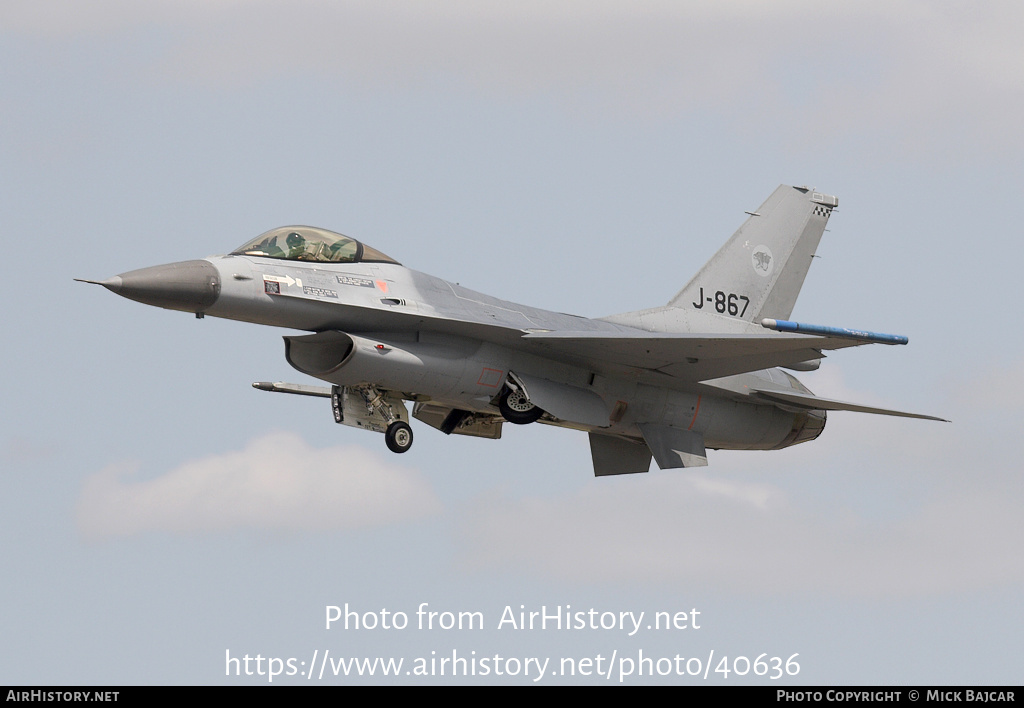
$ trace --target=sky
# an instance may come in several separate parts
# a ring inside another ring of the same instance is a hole
[[[0,461],[0,684],[416,684],[950,685],[1020,684],[1024,528],[1018,440],[1024,412],[1018,204],[1024,191],[1024,8],[1012,2],[611,2],[438,0],[431,2],[8,0],[0,5],[0,218],[7,243]],[[356,237],[413,268],[514,302],[593,317],[665,304],[779,183],[811,186],[840,199],[792,317],[801,321],[905,334],[909,346],[843,349],[800,378],[815,394],[942,416],[948,423],[834,412],[819,440],[777,452],[710,452],[708,468],[595,479],[586,434],[539,425],[506,426],[501,441],[448,437],[414,420],[415,445],[401,457],[388,452],[381,436],[335,424],[326,401],[256,392],[253,380],[316,383],[287,366],[279,329],[153,309],[74,280],[228,252],[263,231],[285,224],[311,224]],[[530,613],[572,615],[574,623],[528,627]]]

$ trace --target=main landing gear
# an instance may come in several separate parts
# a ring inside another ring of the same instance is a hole
[[[513,424],[524,425],[537,421],[545,412],[530,401],[522,389],[513,389],[506,386],[505,390],[499,396],[498,405],[500,412],[505,419]]]

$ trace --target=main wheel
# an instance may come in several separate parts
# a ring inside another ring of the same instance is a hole
[[[392,452],[399,453],[404,453],[411,447],[413,440],[413,433],[409,425],[402,421],[394,421],[387,429],[385,433],[385,438],[387,446]]]
[[[531,403],[522,390],[507,389],[499,398],[499,409],[504,418],[509,422],[520,425],[528,424],[536,421],[544,414],[543,410]]]

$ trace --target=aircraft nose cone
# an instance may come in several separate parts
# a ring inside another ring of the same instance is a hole
[[[221,285],[219,271],[207,260],[191,260],[129,271],[104,281],[92,281],[123,297],[146,304],[169,309],[196,313],[204,311],[213,305],[220,293]]]

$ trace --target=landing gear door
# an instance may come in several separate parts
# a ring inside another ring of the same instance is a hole
[[[382,433],[387,431],[389,425],[396,420],[408,424],[409,416],[404,401],[391,391],[382,394],[386,408],[392,415],[390,421],[379,406],[375,409],[369,409],[366,398],[358,389],[333,385],[331,399],[335,422],[343,424]]]
[[[510,373],[509,378],[519,380],[522,384],[529,402],[558,419],[596,427],[606,427],[610,425],[609,411],[603,400],[596,392],[565,383],[559,383],[537,377]]]
[[[457,434],[492,439],[501,439],[502,421],[499,416],[476,413],[454,409],[450,407],[428,402],[417,402],[413,408],[413,417],[447,434]]]

